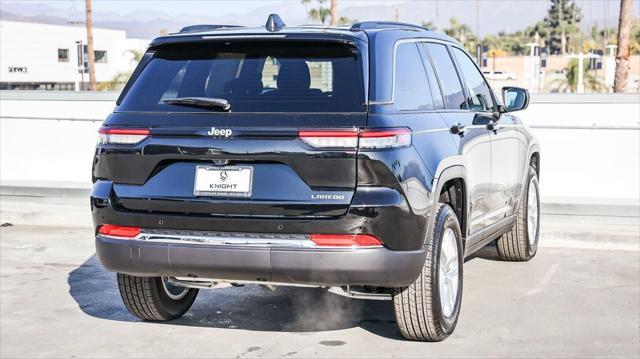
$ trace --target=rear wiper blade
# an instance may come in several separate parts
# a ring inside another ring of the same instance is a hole
[[[224,111],[229,111],[231,107],[230,103],[225,99],[217,98],[195,97],[182,97],[180,98],[176,98],[163,100],[162,103],[166,104],[183,106],[187,106],[205,108],[215,108],[220,109]]]

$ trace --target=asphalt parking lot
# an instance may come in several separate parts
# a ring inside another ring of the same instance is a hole
[[[258,286],[230,287],[201,291],[193,307],[183,318],[164,324],[141,322],[129,314],[121,303],[113,274],[104,271],[94,255],[90,228],[12,226],[0,228],[0,295],[0,353],[2,357],[283,357],[500,357],[640,357],[640,253],[636,250],[620,250],[542,247],[534,261],[527,263],[497,262],[493,248],[488,248],[466,262],[462,311],[459,324],[453,336],[441,343],[422,343],[403,340],[396,330],[390,303],[352,300],[314,289],[286,288],[273,292]]]

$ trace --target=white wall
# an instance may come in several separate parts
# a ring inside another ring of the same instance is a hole
[[[640,96],[636,94],[624,95],[550,95],[534,95],[534,101],[528,109],[520,113],[520,117],[531,128],[541,144],[542,171],[541,176],[541,193],[548,199],[560,202],[566,198],[580,199],[589,202],[608,202],[612,199],[626,200],[627,204],[640,205]]]
[[[0,21],[0,82],[72,82],[80,81],[80,75],[77,70],[77,52],[76,41],[82,41],[86,44],[86,30],[84,26],[67,26],[7,21]],[[108,81],[118,73],[133,69],[132,56],[125,52],[130,49],[145,50],[150,41],[138,39],[126,39],[126,31],[94,28],[94,50],[102,50],[107,51],[107,63],[96,63],[96,78],[98,82]],[[58,62],[58,49],[69,49],[69,62]],[[9,67],[26,67],[28,72],[9,72]],[[85,74],[85,81],[88,81],[88,74]]]
[[[49,92],[35,98],[27,98],[20,100],[7,100],[5,93],[0,92],[0,179],[3,183],[45,186],[70,185],[55,182],[70,182],[74,185],[89,186],[91,179],[91,164],[98,130],[107,114],[113,110],[115,98],[113,94],[101,94]],[[66,100],[57,100],[55,96],[65,95]],[[73,120],[51,120],[59,118]],[[89,95],[103,95],[102,97]]]
[[[578,203],[607,203],[620,200],[629,205],[640,205],[640,97],[635,95],[536,95],[529,109],[521,113],[521,117],[537,136],[542,147],[541,191],[544,201]],[[4,185],[13,184],[48,186],[90,186],[90,169],[98,129],[102,120],[112,110],[117,93],[0,92],[0,180]],[[76,121],[60,120],[70,118]]]

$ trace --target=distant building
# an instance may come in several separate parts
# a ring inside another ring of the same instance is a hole
[[[85,26],[60,25],[7,21],[0,21],[0,90],[71,90],[87,89],[89,81],[86,50],[86,30]],[[128,39],[125,31],[99,28],[94,28],[93,33],[94,40],[95,70],[97,83],[111,81],[117,74],[131,71],[135,65],[132,61],[132,56],[127,50],[145,50],[150,41],[141,39]],[[79,70],[81,65],[79,58],[80,48],[84,54],[85,72]]]

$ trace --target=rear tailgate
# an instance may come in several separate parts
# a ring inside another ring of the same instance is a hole
[[[276,217],[323,217],[340,216],[346,213],[356,186],[356,148],[316,149],[299,138],[298,132],[308,130],[351,130],[365,126],[366,120],[363,72],[359,57],[343,45],[329,44],[317,46],[310,52],[302,44],[255,45],[244,43],[219,53],[209,48],[204,53],[200,47],[160,49],[132,85],[115,113],[104,122],[104,131],[137,130],[148,131],[148,135],[139,142],[126,144],[104,142],[98,146],[94,166],[94,178],[113,181],[113,200],[122,210],[197,215]],[[231,104],[231,112],[200,108],[163,104],[161,99],[187,96],[226,98]],[[259,85],[254,82],[256,70],[260,75]],[[299,69],[303,61],[309,70]]]
[[[314,149],[298,138],[298,128],[280,128],[276,129],[231,127],[232,135],[228,137],[210,136],[211,127],[161,127],[151,126],[149,137],[136,146],[105,146],[97,153],[94,170],[95,176],[108,178],[114,182],[115,202],[125,209],[156,212],[212,214],[219,215],[265,216],[333,216],[345,214],[356,185],[356,149],[332,151]],[[194,190],[197,167],[209,168],[213,170],[231,168],[250,168],[252,172],[250,197],[238,197],[227,194],[220,196],[213,194],[196,195]],[[343,124],[363,121],[364,115],[343,116]],[[313,122],[312,116],[318,121],[318,115],[299,116],[299,120]]]

